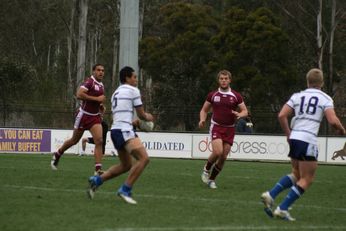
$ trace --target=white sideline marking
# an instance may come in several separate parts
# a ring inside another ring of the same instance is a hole
[[[193,201],[214,202],[212,203],[218,202],[222,203],[243,204],[251,204],[255,205],[262,204],[262,202],[252,201],[231,200],[229,199],[208,198],[196,197],[186,197],[173,195],[143,194],[136,194],[136,197],[152,198],[159,199],[177,200],[181,201],[186,200]],[[86,191],[87,190],[73,189],[50,188],[44,187],[29,186],[15,185],[5,184],[0,186],[1,187],[14,188],[19,189],[30,190],[53,191],[80,193],[85,193]],[[294,205],[294,207],[307,208],[319,209],[324,210],[333,210],[342,212],[346,212],[346,208],[340,207],[342,208],[332,207],[327,207],[312,205]],[[112,194],[116,195],[114,191],[110,192],[111,191],[104,191],[100,190],[102,191],[97,191],[97,194]]]
[[[345,230],[346,226],[311,226],[307,225],[309,226],[224,226],[202,227],[144,227],[122,228],[112,228],[100,229],[100,231],[173,231],[177,230],[184,231],[217,231],[240,230]]]

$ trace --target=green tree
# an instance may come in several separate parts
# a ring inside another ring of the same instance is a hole
[[[196,4],[176,3],[171,3],[162,7],[159,12],[159,16],[157,22],[161,30],[160,35],[155,35],[147,36],[141,41],[140,58],[140,64],[143,68],[147,76],[151,77],[153,82],[152,91],[153,92],[152,101],[153,106],[158,114],[158,121],[163,129],[167,129],[180,127],[184,130],[195,130],[198,119],[198,112],[205,98],[205,89],[208,88],[215,79],[210,77],[211,67],[215,65],[213,61],[215,55],[210,42],[211,37],[217,33],[218,29],[218,25],[211,13],[212,9],[209,7]]]
[[[268,9],[263,7],[249,12],[239,8],[232,8],[225,12],[222,22],[220,33],[213,39],[213,43],[219,54],[223,54],[218,57],[219,63],[219,68],[224,68],[228,69],[233,73],[234,81],[232,85],[244,95],[246,103],[250,108],[256,121],[256,116],[265,116],[258,112],[264,109],[275,112],[275,109],[285,101],[288,95],[296,89],[297,85],[297,81],[292,64],[290,60],[288,37],[280,27],[280,23],[273,13]],[[258,119],[257,129],[261,129],[261,121]],[[264,122],[263,126],[267,127]]]
[[[19,62],[12,59],[6,58],[1,58],[0,61],[0,105],[2,117],[2,126],[7,126],[6,121],[10,114],[17,106],[26,102],[26,99],[30,98],[38,82],[35,74],[35,70],[30,66],[24,63]]]

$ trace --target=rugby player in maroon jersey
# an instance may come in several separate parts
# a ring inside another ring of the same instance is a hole
[[[234,138],[235,132],[235,126],[237,119],[248,116],[248,111],[241,95],[230,87],[232,79],[231,73],[226,70],[221,70],[216,77],[219,85],[218,89],[209,93],[203,106],[200,112],[199,128],[204,128],[206,121],[208,112],[212,109],[212,113],[210,129],[212,151],[203,169],[201,177],[203,182],[207,184],[209,188],[213,189],[217,188],[215,181],[216,177],[221,171],[229,153],[230,153]]]
[[[81,102],[80,106],[76,114],[73,133],[71,138],[66,140],[63,144],[53,155],[51,162],[51,168],[56,171],[60,159],[64,152],[72,146],[78,143],[82,136],[85,130],[89,130],[92,135],[93,139],[95,143],[94,153],[95,161],[95,173],[102,173],[102,146],[103,140],[102,133],[103,135],[101,121],[102,123],[101,113],[104,109],[102,104],[106,98],[104,94],[104,86],[102,82],[104,75],[104,66],[100,64],[95,64],[92,69],[92,75],[85,80],[77,91],[76,96]]]

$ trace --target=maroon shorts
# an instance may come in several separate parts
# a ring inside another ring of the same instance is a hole
[[[87,130],[89,130],[93,125],[97,124],[101,124],[102,120],[100,115],[88,115],[81,111],[77,111],[77,115],[76,116],[74,125],[74,129]]]
[[[233,127],[225,127],[218,125],[212,124],[210,128],[210,132],[212,140],[219,139],[220,139],[224,142],[229,143],[232,147],[235,134],[235,128]]]

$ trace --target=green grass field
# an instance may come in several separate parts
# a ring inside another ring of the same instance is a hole
[[[61,160],[59,171],[51,171],[49,164],[51,155],[0,154],[0,231],[19,230],[46,230],[123,231],[165,231],[182,230],[186,231],[223,230],[346,230],[346,166],[319,166],[315,183],[294,206],[291,215],[297,219],[296,223],[268,218],[263,211],[259,198],[261,193],[272,186],[284,174],[289,173],[290,165],[286,163],[271,163],[228,161],[217,181],[218,189],[214,190],[209,189],[200,181],[200,174],[204,161],[200,160],[158,159],[153,158],[134,188],[134,198],[138,201],[137,205],[126,204],[114,194],[126,176],[124,176],[107,182],[98,190],[94,200],[89,200],[86,195],[87,179],[93,172],[93,158],[67,155]],[[116,157],[105,157],[104,169],[118,161]],[[277,199],[278,203],[286,193]]]

